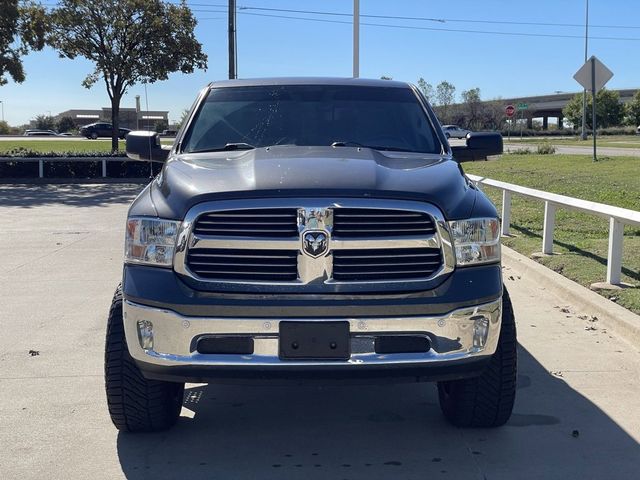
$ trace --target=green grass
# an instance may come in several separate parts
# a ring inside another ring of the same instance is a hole
[[[546,141],[554,145],[567,146],[581,146],[592,147],[592,139],[590,136],[588,140],[583,141],[577,137],[569,138],[557,138],[551,137],[539,138],[523,138],[522,140],[516,135],[512,135],[510,142],[505,137],[505,142],[518,143],[523,143],[537,145]],[[597,140],[598,145],[604,147],[631,148],[640,149],[640,136],[636,135],[625,135],[623,136],[599,136]]]
[[[466,172],[533,188],[635,210],[640,210],[640,157],[620,157],[603,159],[595,164],[587,155],[561,155],[549,156],[527,155],[505,155],[495,161],[465,163],[464,168]],[[608,243],[608,221],[600,217],[559,209],[556,215],[556,225],[554,239],[554,252],[562,254],[542,258],[537,261],[585,286],[595,282],[605,281]],[[512,200],[511,237],[503,239],[503,244],[527,256],[541,251],[544,204],[540,201],[530,200],[513,194]],[[625,229],[623,260],[623,281],[640,287],[640,227],[627,227]],[[601,294],[640,315],[640,288],[631,288],[618,291],[601,292]],[[501,192],[490,187],[483,187],[500,211],[502,197]]]
[[[4,153],[17,148],[24,148],[30,150],[44,153],[55,152],[100,152],[109,153],[111,150],[111,139],[105,139],[94,140],[82,139],[56,140],[39,140],[26,139],[24,140],[12,140],[0,141],[0,157]],[[125,141],[119,140],[119,149],[124,152],[125,146]],[[163,144],[171,144],[174,140],[162,140]]]

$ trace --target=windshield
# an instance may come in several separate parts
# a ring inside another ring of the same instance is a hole
[[[183,152],[191,152],[223,150],[229,144],[247,145],[251,148],[278,145],[322,146],[359,146],[390,150],[431,153],[441,153],[441,147],[426,114],[413,91],[408,88],[329,85],[271,85],[263,86],[212,88],[185,136]]]

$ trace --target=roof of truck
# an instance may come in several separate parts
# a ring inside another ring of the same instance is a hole
[[[375,79],[328,77],[273,77],[269,78],[263,78],[241,79],[214,81],[208,85],[215,88],[223,87],[250,86],[283,85],[333,85],[356,86],[381,87],[408,88],[409,84],[405,82],[389,80]]]

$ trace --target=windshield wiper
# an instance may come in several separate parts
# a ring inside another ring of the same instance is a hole
[[[357,142],[349,141],[336,141],[331,144],[332,147],[354,147],[367,148],[380,151],[395,151],[402,152],[425,153],[413,150],[400,147],[388,146],[383,146],[365,145]]]
[[[256,147],[250,144],[242,142],[236,143],[228,143],[223,146],[219,147],[215,147],[196,150],[193,150],[187,153],[202,153],[223,151],[246,150],[255,149]]]

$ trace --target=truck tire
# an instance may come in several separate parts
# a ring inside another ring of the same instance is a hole
[[[506,287],[503,291],[502,304],[502,324],[497,349],[489,364],[479,377],[450,381],[438,382],[438,390],[440,407],[446,419],[455,426],[464,427],[496,427],[504,425],[510,418],[515,400],[517,367],[517,344],[515,320],[512,305]]]
[[[145,379],[129,353],[124,332],[121,285],[116,290],[108,316],[105,351],[105,384],[108,407],[111,419],[118,430],[128,432],[149,432],[165,430],[175,424],[179,416],[183,400],[184,384]]]

